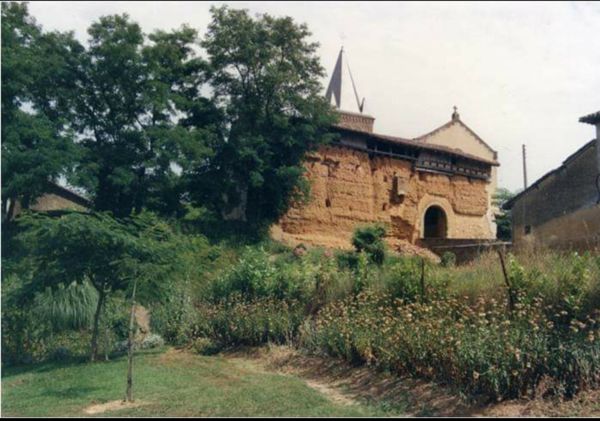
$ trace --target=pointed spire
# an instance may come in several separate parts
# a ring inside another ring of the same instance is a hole
[[[356,102],[357,107],[359,112],[362,113],[364,108],[365,99],[360,100],[347,58],[343,57],[344,49],[342,45],[325,95],[330,104],[333,96],[337,108],[341,110],[342,83],[343,61],[345,62],[350,79]]]
[[[341,107],[341,96],[342,74],[342,62],[343,46],[342,46],[337,59],[334,70],[331,77],[326,93],[326,99],[331,102],[332,93],[333,94],[337,108],[340,109]]]

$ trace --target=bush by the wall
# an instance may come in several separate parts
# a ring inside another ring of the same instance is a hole
[[[453,252],[447,251],[442,254],[440,264],[444,267],[451,267],[455,266],[456,262],[456,256]]]
[[[352,243],[357,252],[365,251],[373,262],[380,265],[384,262],[386,248],[384,240],[386,230],[384,226],[380,224],[374,224],[356,228],[353,234]]]

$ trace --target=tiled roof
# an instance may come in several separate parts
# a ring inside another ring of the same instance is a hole
[[[60,194],[81,205],[87,207],[91,207],[91,201],[85,197],[78,193],[65,186],[62,186],[55,182],[49,182],[49,188],[50,192],[54,192],[55,193]]]
[[[339,129],[385,141],[402,145],[413,147],[420,149],[436,151],[445,153],[472,160],[485,163],[494,166],[499,166],[498,162],[494,160],[490,160],[466,153],[461,150],[435,144],[427,143],[412,139],[408,139],[380,134],[363,132],[346,128],[339,128]]]
[[[560,166],[550,171],[541,177],[534,183],[524,190],[519,193],[507,202],[503,204],[502,209],[511,209],[518,200],[525,195],[529,193],[532,189],[537,187],[540,183],[549,177],[555,174],[572,162],[579,155],[595,144],[596,140],[594,139],[584,145],[575,152],[566,158]]]
[[[478,135],[461,120],[457,117],[456,120],[452,120],[445,124],[424,135],[414,138],[414,140],[419,141],[424,141],[428,137],[457,123],[461,125],[484,146],[489,150],[495,154],[498,153]]]

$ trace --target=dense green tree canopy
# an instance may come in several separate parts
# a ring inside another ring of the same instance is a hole
[[[81,64],[76,97],[76,120],[78,129],[83,138],[81,143],[85,152],[78,168],[78,182],[92,192],[95,208],[99,210],[109,210],[118,215],[124,216],[147,207],[170,213],[177,210],[182,194],[177,167],[184,171],[193,163],[200,161],[211,151],[205,146],[209,131],[202,127],[185,127],[179,123],[181,107],[188,104],[188,94],[198,89],[203,62],[193,56],[193,44],[196,38],[196,31],[186,26],[171,32],[158,31],[146,37],[137,23],[131,22],[127,15],[103,16],[89,28],[89,46],[81,56]]]
[[[509,200],[513,198],[516,194],[505,188],[498,188],[495,193],[493,199],[493,203],[498,209],[498,210],[495,216],[495,220],[497,227],[497,233],[496,238],[507,241],[511,240],[512,236],[512,222],[511,211],[509,210],[502,209],[502,206]]]
[[[305,25],[296,24],[290,17],[276,18],[265,14],[252,18],[246,10],[233,10],[226,7],[212,8],[213,16],[206,35],[201,44],[208,54],[209,82],[214,92],[214,102],[223,115],[222,140],[214,145],[214,157],[191,178],[191,194],[197,203],[210,206],[220,214],[226,214],[238,207],[238,218],[256,227],[274,220],[284,213],[292,200],[299,199],[305,195],[308,187],[303,178],[302,160],[306,152],[312,150],[327,140],[327,130],[334,118],[329,106],[322,96],[320,81],[323,71],[316,54],[317,44],[309,41],[310,33]]]
[[[41,29],[29,15],[26,3],[2,2],[2,129],[2,216],[12,217],[12,210],[6,207],[9,201],[13,207],[17,199],[27,208],[33,201],[47,190],[48,182],[56,180],[60,175],[68,172],[77,156],[69,116],[69,106],[74,90],[74,79],[80,47],[70,33],[43,33]]]
[[[87,191],[96,211],[110,211],[120,218],[147,209],[171,216],[181,216],[189,202],[209,210],[216,218],[238,219],[253,229],[265,227],[283,214],[293,202],[307,197],[309,186],[303,176],[303,157],[330,138],[329,127],[335,118],[321,92],[322,69],[307,27],[287,17],[277,18],[268,15],[250,16],[247,10],[212,8],[212,19],[204,39],[198,43],[196,31],[185,25],[174,31],[156,31],[148,35],[126,15],[103,16],[91,24],[85,46],[76,41],[71,33],[44,33],[27,13],[26,4],[3,3],[2,76],[3,198],[19,198],[26,204],[44,192],[46,183],[66,174],[70,183]],[[198,48],[204,49],[206,60],[198,55]]]

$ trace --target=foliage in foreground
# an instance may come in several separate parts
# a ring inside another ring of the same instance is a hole
[[[540,297],[529,304],[519,303],[514,314],[507,313],[507,303],[481,297],[474,307],[457,298],[411,303],[391,299],[387,294],[365,293],[331,305],[322,311],[314,323],[307,324],[302,341],[309,349],[344,358],[355,363],[366,363],[401,374],[409,374],[456,385],[469,395],[483,395],[495,400],[547,393],[572,396],[579,391],[600,386],[600,346],[599,333],[600,311],[582,320],[574,319],[567,311],[546,307]]]
[[[57,218],[41,214],[25,214],[17,220],[21,230],[13,243],[21,254],[20,258],[22,267],[26,266],[28,279],[21,279],[6,297],[8,308],[37,304],[38,311],[47,309],[46,314],[54,325],[63,318],[70,320],[76,319],[75,328],[91,324],[90,360],[97,360],[101,317],[111,296],[117,292],[125,293],[131,290],[134,279],[139,281],[141,297],[163,293],[165,285],[160,281],[174,260],[173,234],[167,225],[148,214],[120,221],[104,213],[91,214],[74,212],[67,212]],[[55,330],[65,330],[66,321],[59,326],[49,326]],[[16,336],[22,333],[9,327],[9,333]],[[16,344],[16,351],[25,344]]]
[[[313,352],[345,358],[354,363],[365,363],[401,374],[407,374],[452,384],[468,395],[496,399],[549,394],[568,396],[599,385],[599,344],[600,258],[588,255],[551,253],[507,258],[508,276],[518,293],[515,311],[510,313],[506,303],[507,295],[497,255],[484,255],[477,262],[464,266],[425,264],[425,286],[421,282],[421,259],[386,256],[381,265],[373,263],[366,252],[334,252],[320,249],[292,250],[266,243],[241,249],[211,244],[202,236],[176,236],[177,246],[170,242],[165,245],[179,252],[171,271],[162,280],[161,295],[148,301],[152,314],[152,329],[172,344],[191,345],[201,353],[213,353],[225,347],[273,343],[288,343]],[[4,336],[5,320],[22,320],[9,329],[34,326],[31,313],[9,305],[8,319],[3,313],[3,349],[11,338]],[[40,338],[56,335],[49,330],[33,335]],[[5,287],[16,282],[9,277],[3,285],[3,310]],[[45,356],[58,355],[53,349],[48,349]],[[20,312],[22,317],[12,317],[12,312]]]
[[[339,267],[333,254],[312,250],[306,255],[284,253],[275,258],[262,251],[251,249],[231,268],[215,279],[209,293],[198,301],[198,337],[209,338],[211,346],[230,347],[270,342],[298,344],[309,351],[344,358],[353,363],[365,363],[400,374],[407,374],[451,384],[470,396],[482,396],[492,400],[552,394],[569,397],[580,391],[600,386],[600,312],[597,307],[600,279],[600,259],[586,255],[550,255],[537,260],[556,259],[556,266],[525,267],[512,255],[508,260],[509,275],[518,292],[515,310],[510,312],[502,278],[496,277],[493,295],[485,288],[463,295],[465,288],[456,286],[467,273],[486,269],[482,265],[500,264],[486,256],[469,268],[426,265],[427,285],[423,292],[420,283],[421,268],[419,259],[390,258],[381,266],[370,264],[364,253],[358,256],[359,264],[353,269]]]

